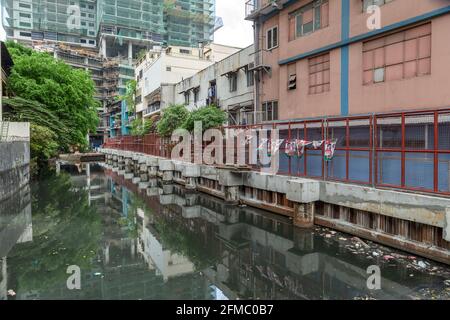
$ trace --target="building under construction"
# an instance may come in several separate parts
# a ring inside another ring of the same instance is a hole
[[[61,59],[74,67],[89,70],[97,88],[97,97],[101,104],[101,119],[106,114],[114,114],[118,123],[128,121],[127,106],[117,101],[116,96],[125,94],[126,83],[134,77],[134,62],[145,52],[155,47],[173,45],[195,47],[213,40],[215,16],[215,0],[57,0],[2,0],[3,14],[2,21],[8,39],[20,42],[37,49],[53,53],[56,58]],[[93,137],[91,142],[94,146],[100,144],[104,135],[110,135],[102,128],[110,126],[102,120],[99,130]],[[125,125],[114,134],[121,135],[129,133]]]

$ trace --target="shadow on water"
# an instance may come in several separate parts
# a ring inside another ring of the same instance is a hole
[[[270,299],[376,299],[449,298],[449,288],[444,284],[450,273],[447,267],[422,259],[409,257],[403,253],[368,242],[361,248],[350,237],[321,228],[302,230],[293,227],[291,220],[252,208],[226,205],[221,200],[199,193],[190,193],[176,185],[160,185],[157,180],[151,181],[151,187],[143,190],[113,173],[98,166],[92,166],[88,176],[75,170],[59,176],[50,176],[34,184],[0,206],[0,299]],[[378,264],[381,269],[381,290],[369,290],[367,286],[367,267]],[[81,290],[68,290],[66,283],[68,276],[67,267],[75,264],[81,268]],[[410,261],[425,263],[423,271]]]

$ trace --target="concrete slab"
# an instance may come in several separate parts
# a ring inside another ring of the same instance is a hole
[[[190,178],[195,178],[200,177],[200,168],[198,165],[192,164],[186,164],[183,169],[182,174],[183,177]]]
[[[173,171],[174,169],[174,165],[172,161],[170,160],[162,160],[161,158],[158,162],[159,170],[162,171]]]
[[[320,182],[318,181],[306,179],[297,179],[295,180],[288,180],[286,184],[287,190],[286,195],[288,200],[299,203],[308,203],[315,202],[320,200]]]
[[[239,186],[243,185],[244,181],[242,173],[234,172],[227,170],[219,170],[218,175],[218,180],[220,184],[226,187],[232,187]]]
[[[450,206],[450,199],[390,190],[382,190],[369,187],[333,182],[321,182],[320,201],[352,208],[376,213],[392,217],[425,224],[442,228],[444,225],[444,217],[446,208]]]

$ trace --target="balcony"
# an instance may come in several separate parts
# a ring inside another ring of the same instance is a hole
[[[276,10],[281,10],[284,4],[290,0],[248,0],[245,5],[245,20],[254,20],[260,16],[268,15],[269,14]]]

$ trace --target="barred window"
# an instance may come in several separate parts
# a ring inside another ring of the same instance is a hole
[[[309,59],[309,94],[318,94],[330,91],[330,54],[329,53],[314,57]]]
[[[368,85],[381,82],[405,79],[431,74],[431,23],[423,25],[369,41],[363,44],[363,84]]]

